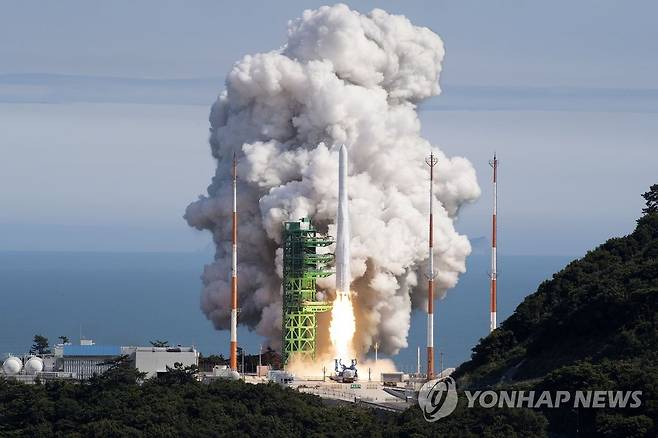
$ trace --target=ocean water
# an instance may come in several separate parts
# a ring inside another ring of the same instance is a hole
[[[435,303],[434,312],[436,367],[439,368],[439,352],[443,353],[444,367],[453,367],[470,358],[471,350],[481,338],[486,336],[489,331],[490,310],[489,305],[489,283],[490,261],[488,256],[480,255],[471,255],[467,261],[467,272],[461,276],[458,285],[449,291],[445,297]],[[499,256],[497,300],[498,325],[508,317],[525,297],[535,291],[541,282],[550,278],[570,262],[575,257],[559,256]],[[415,311],[412,316],[408,348],[402,350],[394,359],[399,368],[409,371],[415,371],[417,363],[417,348],[421,347],[421,370],[426,360],[425,350],[426,344],[426,314]]]
[[[155,339],[168,340],[171,344],[194,345],[204,354],[226,353],[229,339],[228,331],[215,331],[199,308],[202,268],[212,259],[207,253],[110,253],[78,252],[0,252],[0,353],[23,353],[29,349],[34,334],[46,335],[53,344],[61,334],[75,341],[81,335],[93,339],[99,344],[128,345],[144,345]],[[489,318],[488,277],[488,257],[474,254],[467,261],[468,272],[462,276],[457,287],[435,305],[435,349],[444,353],[444,366],[454,366],[469,358],[472,346],[488,331]],[[538,285],[570,261],[572,257],[536,256],[501,256],[499,270],[499,322],[506,318],[526,295],[535,291]],[[424,313],[414,312],[408,346],[393,358],[401,369],[415,371],[417,347],[421,347],[421,362],[424,358],[426,317]],[[248,353],[257,353],[264,339],[241,326],[238,334]]]

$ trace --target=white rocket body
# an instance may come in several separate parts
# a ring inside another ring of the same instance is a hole
[[[349,219],[347,178],[348,170],[348,154],[345,145],[342,145],[339,152],[339,188],[337,218],[337,233],[336,250],[335,254],[336,258],[336,289],[339,294],[349,294],[351,281],[350,260],[350,226]]]

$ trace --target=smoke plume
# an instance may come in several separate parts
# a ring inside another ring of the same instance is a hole
[[[376,9],[365,16],[342,5],[304,11],[302,17],[288,23],[288,41],[278,50],[243,57],[226,76],[226,87],[210,110],[210,147],[218,166],[207,193],[188,206],[184,217],[190,226],[211,231],[216,245],[215,261],[204,268],[201,308],[217,329],[228,329],[230,317],[231,217],[231,161],[234,150],[238,153],[239,279],[240,322],[269,338],[274,348],[281,345],[281,222],[310,216],[316,226],[334,236],[338,191],[338,145],[348,145],[350,160],[351,267],[357,324],[356,349],[365,353],[378,341],[381,352],[394,353],[406,346],[412,307],[426,308],[425,268],[427,260],[428,167],[423,161],[432,149],[440,160],[435,170],[435,265],[438,271],[436,283],[441,295],[456,284],[471,249],[467,237],[457,233],[453,224],[461,205],[477,198],[480,193],[473,167],[464,157],[448,157],[420,136],[420,123],[415,109],[418,102],[441,92],[438,83],[444,51],[441,39],[429,29],[412,25],[408,19]],[[335,281],[332,276],[319,284],[333,297]]]

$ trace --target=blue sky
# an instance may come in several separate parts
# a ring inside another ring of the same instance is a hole
[[[162,78],[223,77],[223,72],[237,59],[245,54],[272,48],[284,42],[287,21],[299,15],[303,9],[323,5],[323,1],[289,2],[165,1],[161,0],[96,2],[66,0],[55,2],[29,1],[2,1],[0,58],[3,73],[49,73]],[[493,1],[413,2],[415,1],[351,2],[350,6],[364,12],[376,7],[408,16],[414,23],[431,28],[443,37],[448,52],[443,79],[447,84],[490,85],[558,85],[635,88],[656,88],[658,61],[654,55],[658,30],[654,26],[658,5],[650,1],[620,2],[606,0],[535,2]]]
[[[191,251],[206,248],[210,238],[187,228],[181,217],[186,205],[204,191],[214,168],[206,145],[208,109],[233,62],[245,54],[275,49],[285,41],[287,21],[320,2],[115,1],[111,2],[65,1],[56,2],[0,1],[0,204],[0,249],[65,250]],[[555,254],[578,255],[610,236],[630,232],[642,205],[640,194],[656,180],[658,161],[658,29],[654,23],[658,8],[655,2],[582,1],[532,2],[491,1],[411,2],[349,2],[350,6],[366,13],[375,6],[408,16],[415,24],[428,26],[443,38],[447,51],[441,82],[444,93],[421,106],[424,135],[452,155],[466,155],[478,169],[484,197],[463,211],[457,227],[474,238],[488,233],[489,196],[487,159],[495,149],[501,157],[501,251],[513,254]]]

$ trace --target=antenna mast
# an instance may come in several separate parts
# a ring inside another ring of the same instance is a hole
[[[432,152],[431,155],[425,159],[426,164],[430,167],[429,214],[429,255],[428,284],[428,303],[427,336],[427,379],[430,380],[434,377],[434,350],[433,346],[434,342],[433,335],[434,330],[433,323],[434,280],[435,276],[433,258],[433,171],[438,161]]]
[[[238,309],[237,278],[237,165],[236,155],[234,151],[232,167],[233,175],[233,200],[232,223],[232,260],[231,283],[231,311],[230,356],[230,369],[237,372],[237,315]]]
[[[497,312],[496,308],[497,302],[497,216],[497,170],[498,162],[495,152],[494,157],[489,163],[493,170],[493,204],[492,227],[492,239],[491,262],[490,287],[490,333],[497,328]]]

